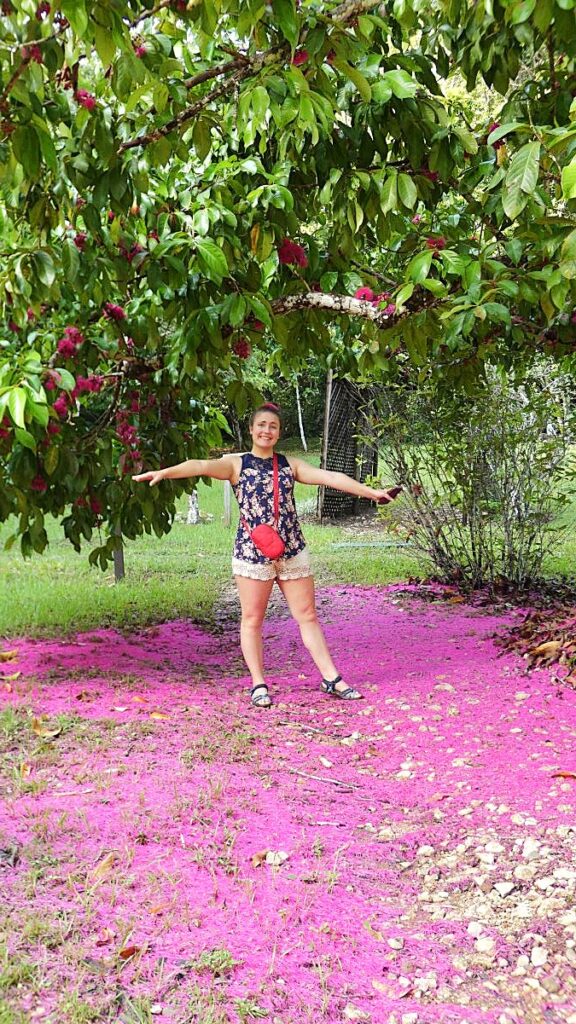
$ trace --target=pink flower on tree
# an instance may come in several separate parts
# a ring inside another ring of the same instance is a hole
[[[436,182],[439,176],[437,171],[432,171],[427,168],[421,167],[419,173],[425,177],[432,182]]]
[[[66,395],[60,395],[53,404],[53,408],[60,418],[65,418],[68,413],[68,399]]]
[[[41,2],[36,9],[35,16],[37,20],[41,21],[45,15],[47,17],[50,13],[51,7],[50,3],[46,2]]]
[[[134,53],[138,58],[142,58],[146,55],[147,51],[145,46],[140,44],[134,46]]]
[[[87,234],[84,232],[78,232],[74,238],[74,243],[76,247],[80,252],[84,252],[85,246],[86,246]]]
[[[422,219],[422,215],[417,214],[412,217],[412,223],[416,225],[420,223]]]
[[[233,351],[239,358],[243,359],[247,359],[250,355],[251,351],[251,347],[246,338],[240,336],[235,342],[233,346]]]
[[[73,341],[68,337],[64,337],[58,341],[57,348],[58,353],[66,359],[70,359],[75,357],[77,353],[77,348]]]
[[[20,328],[16,322],[12,319],[10,319],[8,323],[8,327],[11,332],[18,333],[20,330]]]
[[[498,129],[500,126],[500,122],[493,122],[488,126],[487,133],[488,136]],[[497,140],[491,144],[495,151],[501,148],[504,144],[504,139],[499,139],[501,140]]]
[[[371,302],[376,298],[372,289],[368,287],[361,287],[356,290],[354,296],[355,298]]]
[[[308,62],[309,58],[309,54],[307,50],[303,49],[300,49],[295,51],[293,58],[291,63],[295,66],[300,66]]]
[[[103,507],[99,499],[92,495],[89,500],[90,510],[96,515],[101,515]]]
[[[37,474],[33,479],[30,484],[30,489],[36,492],[40,493],[44,493],[47,489],[47,482],[41,474]]]
[[[75,98],[79,105],[83,106],[88,110],[93,110],[96,105],[96,98],[89,92],[83,89],[78,89],[75,94]]]
[[[104,304],[103,311],[103,315],[108,319],[118,322],[126,318],[125,310],[121,306],[108,302]]]
[[[299,244],[285,237],[278,249],[278,254],[280,263],[286,265],[296,265],[302,268],[308,267],[308,261],[306,253],[303,247]]]
[[[34,45],[22,47],[21,53],[23,60],[29,61],[33,61],[39,64],[43,64],[43,57],[41,47],[37,44],[32,44]]]
[[[396,311],[396,305],[393,303],[389,303],[384,309],[383,311],[382,311],[384,315],[389,316],[393,315]]]
[[[446,239],[442,236],[435,237],[437,238],[432,237],[426,238],[426,246],[436,252],[445,248],[447,244]]]
[[[47,426],[47,432],[51,435],[57,435],[61,433],[61,426],[53,421],[51,419]]]

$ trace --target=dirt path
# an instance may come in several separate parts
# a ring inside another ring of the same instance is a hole
[[[499,656],[490,635],[516,620],[459,605],[425,603],[396,589],[339,587],[319,592],[322,619],[342,673],[365,693],[366,700],[348,704],[323,697],[293,624],[278,604],[266,625],[274,708],[267,712],[250,708],[235,624],[224,612],[216,635],[179,621],[126,638],[108,630],[78,636],[69,641],[12,643],[18,655],[2,665],[4,803],[0,813],[0,878],[8,912],[5,965],[0,972],[0,1021],[4,1024],[33,1020],[70,1024],[94,1021],[219,1024],[263,1018],[275,1024],[360,1021],[388,1024],[562,1024],[576,1022],[576,713],[574,691],[558,687],[544,670],[526,677],[521,658]]]

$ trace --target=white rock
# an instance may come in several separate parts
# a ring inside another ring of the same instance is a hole
[[[532,918],[534,914],[533,908],[530,903],[525,901],[518,904],[513,908],[512,912],[515,916],[520,918],[527,919]]]
[[[493,888],[498,892],[500,896],[504,898],[516,889],[514,882],[504,881],[495,884]]]
[[[481,936],[476,940],[475,945],[477,952],[488,955],[493,955],[495,948],[495,941],[493,938],[486,936]]]
[[[429,845],[424,845],[419,847],[417,851],[417,857],[428,857],[433,855],[435,851],[434,847]]]
[[[418,1024],[418,1013],[412,1012],[403,1014],[401,1020],[401,1024]]]
[[[389,947],[395,950],[399,950],[403,949],[404,945],[404,939],[400,937],[391,937],[386,941]]]
[[[524,842],[522,849],[522,856],[527,860],[532,860],[539,857],[541,845],[539,841],[532,837],[527,837]]]
[[[368,1013],[348,1002],[343,1011],[343,1016],[348,1020],[369,1020],[370,1016]]]
[[[514,876],[519,879],[524,881],[528,881],[532,880],[537,872],[537,868],[535,865],[527,864],[518,864],[514,870]]]
[[[490,853],[494,854],[498,854],[504,852],[505,848],[503,845],[496,841],[489,841],[485,846],[485,850]]]
[[[474,937],[480,936],[484,929],[484,925],[480,922],[476,921],[471,921],[468,925],[467,932]]]
[[[548,956],[547,950],[542,946],[534,946],[532,949],[530,958],[532,966],[541,967],[546,963]]]

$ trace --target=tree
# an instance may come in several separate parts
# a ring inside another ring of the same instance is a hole
[[[181,483],[169,482],[154,490],[132,486],[132,471],[204,452],[221,442],[227,422],[213,397],[223,388],[240,416],[258,395],[242,375],[249,349],[275,342],[273,364],[288,377],[316,352],[340,372],[394,374],[399,352],[452,387],[474,380],[486,362],[526,360],[543,348],[569,360],[575,347],[576,204],[575,0],[496,0],[492,5],[440,0],[431,3],[297,0],[61,0],[55,3],[2,0],[0,20],[0,314],[5,320],[0,387],[0,520],[18,515],[15,533],[25,555],[45,548],[45,514],[62,517],[66,535],[76,547],[103,521],[108,537],[90,556],[105,567],[121,534],[169,530]],[[503,97],[499,124],[469,125],[465,106],[442,91],[452,73],[463,76],[469,91],[480,78]]]

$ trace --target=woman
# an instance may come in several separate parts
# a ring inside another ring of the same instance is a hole
[[[371,488],[342,473],[319,470],[300,458],[277,455],[279,506],[278,532],[285,544],[283,556],[277,561],[270,560],[253,543],[250,530],[259,524],[273,522],[274,512],[273,454],[281,432],[280,409],[272,403],[265,403],[252,414],[250,422],[252,450],[244,455],[226,455],[218,459],[190,460],[161,470],[142,473],[133,477],[134,481],[148,481],[151,487],[163,480],[203,476],[230,481],[240,508],[240,518],[233,555],[233,569],[241,604],[241,649],[252,679],[251,700],[255,707],[270,707],[272,703],[264,675],[263,660],[262,625],[271,591],[276,580],[300,629],[302,639],[322,677],[321,689],[326,693],[344,700],[359,699],[362,695],[343,681],[332,659],[316,613],[314,583],[308,553],[298,520],[293,496],[294,482],[325,486],[382,503],[392,500],[401,488],[385,490]]]

